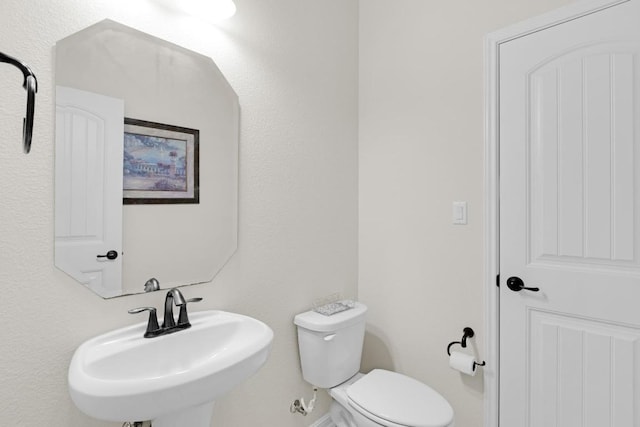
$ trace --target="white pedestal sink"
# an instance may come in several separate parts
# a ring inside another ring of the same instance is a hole
[[[203,311],[190,314],[191,328],[167,335],[151,338],[143,338],[147,322],[116,330],[88,340],[77,349],[71,361],[68,378],[71,398],[81,411],[94,418],[116,422],[152,420],[153,427],[206,427],[210,425],[215,400],[258,371],[268,358],[274,333],[267,325],[250,317],[222,311]]]

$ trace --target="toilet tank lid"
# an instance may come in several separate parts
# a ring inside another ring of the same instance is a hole
[[[359,302],[355,302],[354,307],[350,309],[328,316],[319,313],[312,310],[299,314],[294,317],[294,324],[300,327],[317,332],[331,332],[336,331],[363,321],[367,308],[365,305]]]
[[[437,392],[425,384],[413,378],[394,372],[379,369],[375,369],[348,387],[346,391],[354,409],[374,415],[385,425],[384,421],[408,427],[441,427],[450,426],[453,420],[453,410],[449,403]]]

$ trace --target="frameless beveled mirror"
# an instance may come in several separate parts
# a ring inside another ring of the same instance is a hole
[[[162,289],[211,281],[236,250],[237,238],[239,108],[238,97],[218,68],[210,58],[110,20],[105,20],[58,41],[55,48],[56,111],[55,210],[55,262],[57,267],[104,298],[143,292],[145,282],[152,277],[158,278]]]

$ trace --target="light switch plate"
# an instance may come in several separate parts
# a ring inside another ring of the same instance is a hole
[[[452,216],[453,224],[458,225],[465,225],[468,223],[467,216],[467,202],[463,201],[453,201],[453,209]]]

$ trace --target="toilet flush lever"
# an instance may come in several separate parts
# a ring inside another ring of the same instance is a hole
[[[326,341],[330,341],[334,339],[336,335],[335,333],[333,334],[331,334],[323,337],[324,340]]]

